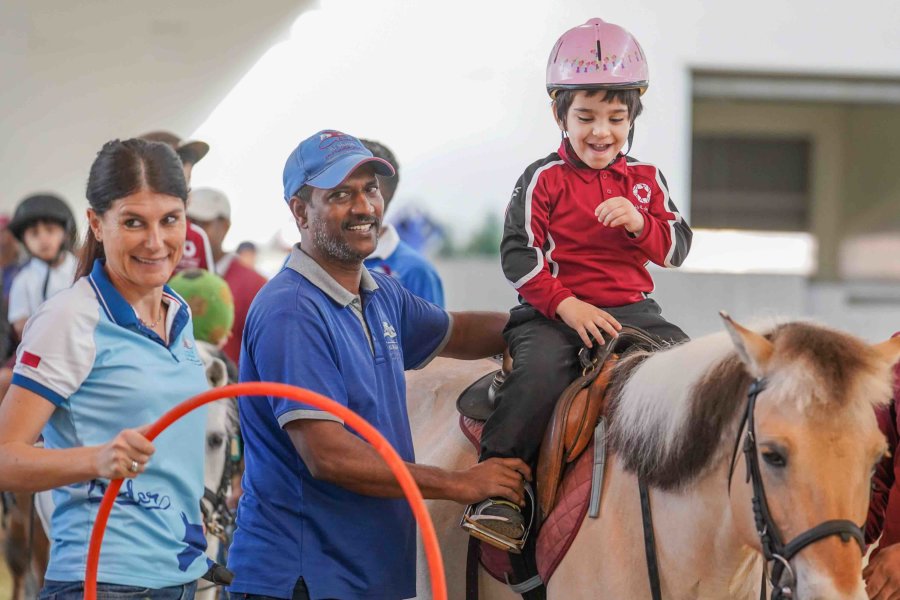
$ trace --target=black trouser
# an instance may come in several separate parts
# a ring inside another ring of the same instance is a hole
[[[561,320],[548,319],[531,306],[521,305],[512,309],[504,335],[514,361],[512,370],[498,392],[496,409],[484,425],[481,442],[481,460],[493,457],[517,457],[533,465],[547,425],[552,415],[556,402],[563,391],[582,372],[577,353],[584,345],[578,334]],[[624,325],[640,328],[666,342],[675,343],[687,340],[688,336],[678,327],[662,318],[660,306],[651,298],[621,307],[603,309]]]
[[[297,582],[297,583],[292,593],[290,600],[309,600],[310,596],[306,585],[302,577]],[[280,600],[271,596],[248,594],[236,594],[232,593],[230,597],[234,600]]]

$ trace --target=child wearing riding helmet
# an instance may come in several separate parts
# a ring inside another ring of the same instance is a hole
[[[25,198],[17,207],[8,228],[25,247],[31,258],[14,279],[10,292],[8,318],[17,336],[21,336],[26,321],[44,301],[58,292],[72,285],[78,261],[71,251],[75,244],[76,230],[74,216],[67,204],[58,196],[50,194],[37,194]]]
[[[504,334],[514,360],[513,369],[497,394],[496,409],[484,426],[480,460],[496,457],[517,457],[534,465],[545,427],[561,392],[579,373],[579,349],[603,342],[603,334],[615,337],[622,324],[638,327],[670,344],[688,339],[681,329],[663,319],[659,305],[648,297],[654,286],[646,263],[677,268],[688,254],[692,233],[669,196],[665,178],[657,167],[627,155],[649,80],[646,56],[635,38],[622,27],[595,18],[562,34],[548,59],[546,83],[555,120],[563,135],[559,149],[529,165],[514,187],[506,214],[501,250],[503,272],[519,293],[521,303],[512,309]],[[487,530],[513,540],[521,540],[526,530],[519,506],[492,498],[475,507],[473,519]]]

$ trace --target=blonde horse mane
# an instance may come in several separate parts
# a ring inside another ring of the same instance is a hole
[[[645,479],[650,485],[668,490],[684,488],[722,460],[733,447],[739,415],[745,405],[751,378],[725,332],[701,338],[654,354],[638,353],[624,360],[618,368],[612,388],[610,441],[626,469]],[[775,346],[767,377],[769,388],[780,392],[772,397],[799,401],[803,410],[842,407],[851,402],[886,402],[890,397],[890,381],[883,377],[885,365],[870,345],[848,334],[807,322],[795,322],[771,327],[762,332]]]

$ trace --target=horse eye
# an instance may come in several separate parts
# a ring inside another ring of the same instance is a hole
[[[224,443],[224,436],[219,433],[212,433],[207,436],[207,445],[212,448],[220,446]]]
[[[761,453],[765,462],[769,465],[776,468],[782,468],[786,466],[787,462],[786,457],[779,452],[774,450],[767,450]]]

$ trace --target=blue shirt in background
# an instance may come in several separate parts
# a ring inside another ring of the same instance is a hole
[[[385,224],[377,248],[363,263],[370,270],[384,273],[397,279],[407,290],[424,299],[443,308],[445,304],[442,282],[436,270],[431,263],[411,246],[402,240],[393,226]]]

